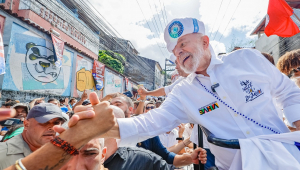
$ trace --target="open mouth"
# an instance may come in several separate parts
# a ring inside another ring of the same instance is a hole
[[[183,62],[183,66],[185,62],[189,57],[190,59],[190,55],[184,58],[182,64]]]
[[[45,134],[42,136],[49,137],[54,137],[56,135],[54,134]]]

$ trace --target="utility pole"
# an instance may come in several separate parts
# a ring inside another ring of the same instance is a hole
[[[176,69],[172,68],[167,68],[167,66],[173,66],[171,67],[176,66],[176,65],[171,62],[170,62],[171,61],[166,58],[165,61],[165,79],[164,86],[168,85],[167,84],[167,72],[173,71]],[[169,62],[172,64],[167,64],[168,60]]]

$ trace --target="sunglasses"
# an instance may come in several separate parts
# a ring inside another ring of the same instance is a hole
[[[293,73],[294,71],[295,73],[300,71],[300,67],[299,67],[295,69],[293,69]]]
[[[146,110],[153,109],[156,107],[154,106],[149,106],[151,107],[146,107]]]

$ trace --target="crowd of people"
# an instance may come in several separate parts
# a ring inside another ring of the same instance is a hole
[[[0,169],[12,170],[39,169],[85,170],[98,170],[102,169],[117,170],[159,170],[180,169],[191,170],[200,163],[205,165],[205,170],[224,169],[229,169],[228,164],[232,163],[232,149],[228,155],[221,147],[217,148],[207,141],[205,134],[203,140],[203,148],[198,147],[198,124],[202,125],[221,137],[225,138],[246,138],[242,135],[251,137],[270,133],[253,127],[247,123],[243,124],[244,118],[253,122],[252,118],[235,111],[228,111],[221,104],[231,109],[228,105],[235,107],[226,97],[225,92],[222,100],[216,95],[207,88],[209,77],[217,81],[211,71],[201,71],[196,76],[193,64],[197,63],[195,54],[210,54],[205,51],[193,54],[186,52],[193,48],[184,47],[190,42],[185,39],[193,41],[197,35],[185,32],[182,39],[175,42],[174,47],[168,46],[178,58],[174,61],[180,78],[170,85],[150,92],[142,86],[138,89],[139,98],[130,98],[120,93],[109,94],[99,99],[95,92],[88,96],[85,90],[80,99],[70,98],[58,99],[52,98],[46,101],[42,98],[33,99],[29,104],[22,103],[17,99],[8,99],[2,104],[0,119],[2,123],[0,127]],[[240,74],[239,82],[246,94],[246,103],[251,102],[264,93],[276,94],[277,97],[270,98],[272,102],[271,107],[260,108],[278,112],[267,119],[262,116],[261,121],[268,125],[258,125],[263,128],[277,133],[292,132],[300,130],[299,122],[290,120],[298,119],[298,115],[291,116],[283,114],[286,107],[280,91],[284,91],[286,87],[279,82],[275,86],[276,90],[259,89],[251,86],[259,84],[245,81],[243,76],[251,77],[253,71],[259,78],[260,83],[266,77],[249,64]],[[294,83],[300,88],[300,50],[295,50],[287,53],[280,58],[275,68],[274,58],[269,54],[241,50],[211,59],[210,63],[219,64],[220,60],[233,63],[253,60],[245,57],[252,57],[263,65],[263,72],[272,76],[284,76],[279,78],[295,90]],[[209,98],[206,94],[201,96],[197,95],[199,90],[192,85],[199,82],[204,89],[215,97],[217,101],[200,108],[190,109],[196,106],[195,102]],[[222,116],[213,111],[217,109],[223,113],[230,112],[234,118],[242,117],[233,124],[230,117]],[[211,49],[206,39],[199,32],[199,38],[195,42],[201,41],[207,49]],[[243,126],[248,125],[244,133],[231,127],[226,132],[228,121],[244,131]],[[295,93],[286,92],[290,102],[298,102],[295,97]],[[237,60],[226,57],[237,53],[245,58]],[[189,29],[188,19],[179,20]],[[193,29],[196,21],[201,27],[201,21],[193,20]],[[197,114],[186,116],[190,112],[194,112],[196,109]],[[277,123],[265,123],[270,120],[277,121]],[[225,123],[218,121],[216,117],[220,117]],[[209,56],[200,56],[205,65],[204,58]],[[267,81],[275,81],[270,76]],[[271,130],[270,125],[278,126]],[[223,82],[225,87],[231,85]],[[214,118],[206,117],[213,114]],[[234,70],[231,76],[237,74]],[[206,70],[214,67],[207,66]],[[197,79],[192,82],[191,77]],[[167,37],[165,42],[170,43]],[[230,67],[225,69],[238,69]],[[218,90],[219,95],[223,92]],[[225,89],[229,93],[229,88]],[[185,65],[186,61],[190,62]]]

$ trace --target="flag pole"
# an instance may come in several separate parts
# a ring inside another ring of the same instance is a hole
[[[300,18],[298,17],[294,11],[295,8],[293,8],[293,14],[298,20],[300,23]]]
[[[295,13],[295,11],[293,14],[298,20],[300,23],[300,19]]]

